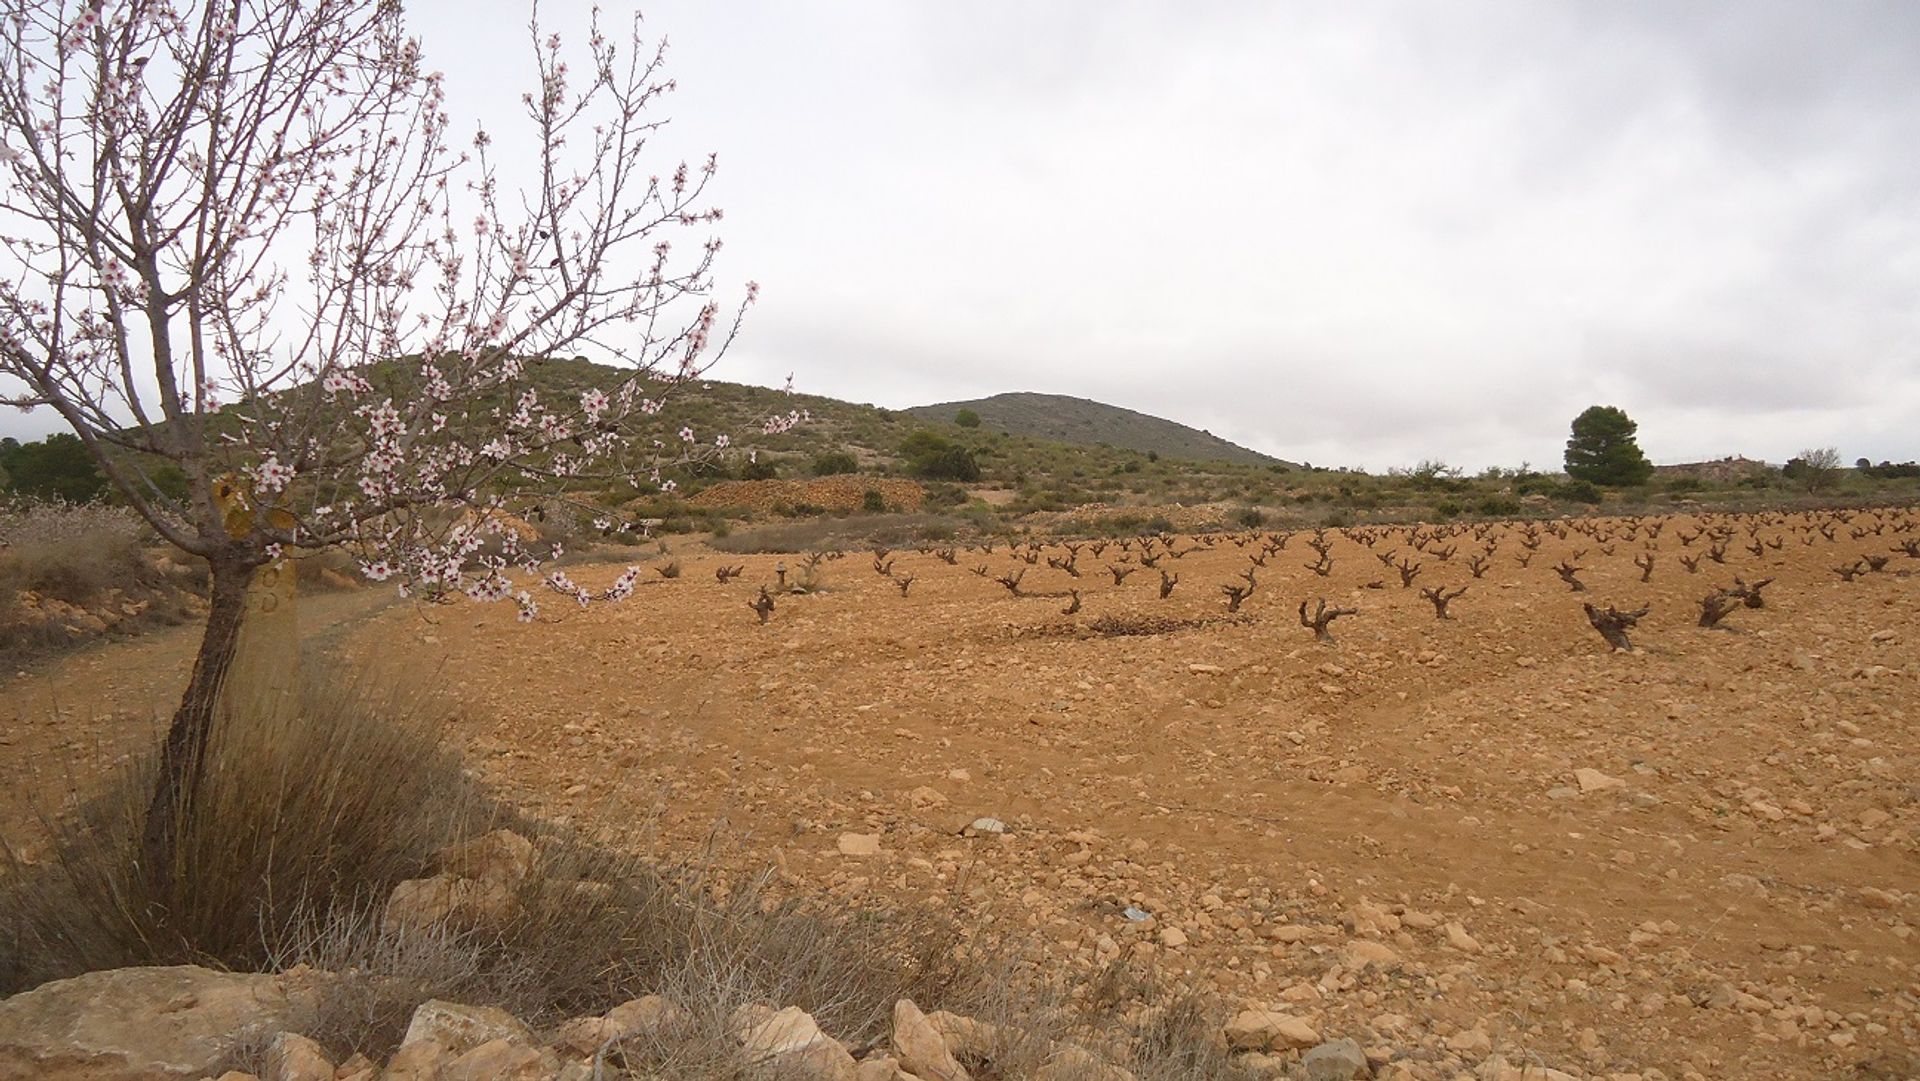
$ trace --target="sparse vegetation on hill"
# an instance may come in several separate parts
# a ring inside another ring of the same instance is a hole
[[[1167,454],[1008,433],[983,412],[979,429],[953,423],[958,410],[942,406],[900,411],[717,381],[684,388],[672,415],[700,432],[741,427],[761,417],[799,408],[810,418],[794,429],[757,440],[758,453],[782,463],[783,477],[825,472],[917,476],[946,471],[940,453],[954,456],[954,472],[973,477],[958,459],[963,449],[979,472],[965,485],[972,506],[1012,528],[1105,529],[1099,523],[1121,518],[1141,522],[1165,514],[1181,528],[1226,527],[1255,515],[1276,526],[1558,515],[1565,513],[1658,511],[1686,501],[1731,509],[1806,505],[1809,497],[1840,503],[1882,500],[1920,491],[1896,466],[1836,471],[1832,483],[1810,494],[1802,478],[1761,462],[1661,467],[1635,484],[1603,486],[1569,475],[1496,467],[1471,476],[1435,458],[1380,474],[1285,464],[1183,459]],[[634,491],[625,495],[650,516],[676,518],[674,498]],[[583,383],[592,372],[569,361],[547,364],[550,376]],[[695,492],[721,476],[719,472],[684,478],[675,497]]]
[[[1058,443],[1099,446],[1198,462],[1218,462],[1262,466],[1280,461],[1203,431],[1159,417],[1090,400],[1063,395],[1015,391],[981,399],[920,406],[905,411],[925,419],[950,420],[963,427],[981,427]]]

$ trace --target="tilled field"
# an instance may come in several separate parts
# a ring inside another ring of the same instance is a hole
[[[1258,534],[1081,549],[1067,572],[1068,549],[920,552],[850,554],[820,563],[821,592],[782,596],[764,627],[746,605],[781,559],[677,553],[687,570],[623,606],[552,612],[539,627],[461,610],[431,627],[398,610],[358,639],[368,654],[442,657],[463,710],[457,733],[487,775],[536,808],[628,843],[681,854],[718,836],[731,867],[771,862],[798,887],[936,903],[1031,940],[1036,960],[1086,966],[1127,954],[1371,1049],[1382,1074],[1429,1078],[1534,1062],[1580,1077],[1908,1077],[1920,1072],[1920,949],[1912,928],[1920,895],[1919,581],[1911,511],[1850,515],[1679,518],[1326,534],[1329,573],[1311,571],[1313,533]],[[1650,611],[1632,631],[1636,652],[1609,652],[1581,603]],[[1702,596],[1735,580],[1761,587],[1762,608],[1737,605],[1716,630],[1698,627]],[[1299,622],[1299,603],[1351,608],[1322,644]],[[1468,586],[1441,621],[1421,588]],[[1234,614],[1222,589],[1250,568],[1256,587]],[[744,561],[745,575],[722,585],[711,570]],[[994,579],[1025,569],[1019,597]],[[1161,570],[1179,581],[1160,598]]]
[[[1367,1048],[1378,1077],[1516,1076],[1529,1064],[1581,1078],[1919,1077],[1920,747],[1920,559],[1906,554],[1920,515],[1891,511],[1328,532],[1324,577],[1308,531],[1131,543],[1069,549],[934,552],[854,553],[820,562],[815,593],[780,594],[765,626],[747,604],[795,556],[722,556],[680,546],[681,578],[652,580],[629,603],[578,610],[556,596],[536,626],[516,626],[509,610],[395,607],[353,632],[343,647],[365,662],[442,675],[457,707],[452,733],[484,775],[534,811],[675,859],[700,851],[737,874],[772,864],[795,891],[942,905],[981,927],[1029,942],[1034,960],[1068,974],[1124,955]],[[1609,652],[1581,604],[1649,611],[1631,631],[1635,652]],[[1761,607],[1735,603],[1716,630],[1700,627],[1701,597],[1736,581],[1760,587]],[[1321,643],[1300,623],[1300,603],[1349,609]],[[1441,621],[1421,588],[1466,588]],[[610,566],[572,572],[589,587],[619,573]],[[1255,586],[1234,613],[1222,586]],[[741,563],[745,574],[722,584],[712,570]],[[1019,596],[995,580],[1022,571]],[[1285,1046],[1261,1064],[1287,1069]]]

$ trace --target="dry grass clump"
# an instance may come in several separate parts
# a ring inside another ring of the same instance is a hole
[[[764,1076],[740,1053],[736,1012],[747,1005],[798,1006],[856,1052],[885,1042],[896,999],[980,1019],[995,1037],[970,1051],[981,1079],[1024,1076],[1066,1042],[1127,1063],[1141,1079],[1232,1077],[1217,1039],[1219,1017],[1117,968],[1092,981],[1051,981],[1018,961],[1014,950],[971,936],[942,909],[876,910],[777,898],[761,879],[723,890],[699,870],[666,870],[520,819],[487,799],[442,746],[436,714],[420,702],[370,694],[340,682],[313,681],[298,690],[234,696],[212,744],[207,784],[185,822],[172,887],[158,892],[135,863],[150,770],[130,767],[65,822],[46,823],[53,841],[37,859],[0,844],[0,995],[85,971],[130,965],[193,963],[273,972],[304,964],[332,973],[311,1034],[336,1054],[387,1056],[397,1047],[414,1007],[431,998],[503,1007],[540,1029],[653,993],[682,1008],[682,1023],[609,1049],[607,1064],[647,1075],[712,1078]],[[504,913],[422,929],[385,920],[384,904],[398,882],[437,874],[443,848],[504,824],[534,839],[536,854]]]
[[[0,502],[0,668],[10,669],[105,634],[178,624],[188,619],[195,594],[202,588],[203,572],[151,556],[143,547],[154,540],[144,523],[127,508],[34,501]]]
[[[138,867],[139,839],[153,772],[147,762],[114,772],[103,790],[63,821],[41,823],[53,839],[36,857],[0,841],[0,994],[93,969],[149,964],[202,963],[237,969],[261,969],[304,929],[339,912],[366,910],[401,880],[421,875],[435,851],[457,836],[480,807],[477,795],[417,711],[344,688],[316,685],[303,693],[267,696],[226,709],[208,753],[206,782],[182,826],[175,865],[162,886]]]
[[[1068,620],[1057,620],[1011,629],[1012,636],[1018,638],[1113,637],[1158,636],[1211,627],[1241,625],[1251,621],[1243,615],[1228,615],[1181,618],[1147,615],[1107,614],[1084,623]]]
[[[58,502],[22,501],[0,505],[0,603],[10,603],[16,594],[27,591],[71,604],[86,604],[112,588],[144,583],[156,574],[141,550],[149,532],[136,515],[126,508]]]
[[[988,990],[983,967],[967,959],[952,923],[927,913],[827,910],[771,900],[756,882],[715,898],[694,878],[666,873],[638,861],[550,840],[534,873],[520,888],[514,916],[489,926],[444,925],[428,932],[382,926],[377,918],[335,919],[279,960],[348,974],[329,989],[313,1036],[340,1053],[386,1054],[396,1046],[416,1005],[433,998],[502,1007],[539,1028],[573,1016],[594,1015],[642,995],[660,994],[686,1010],[686,1022],[624,1052],[636,1063],[681,1067],[712,1052],[716,1062],[735,1052],[729,1023],[734,1011],[750,1003],[796,1005],[813,1015],[823,1029],[851,1043],[884,1039],[893,1002],[902,996],[947,1004],[974,1000]]]

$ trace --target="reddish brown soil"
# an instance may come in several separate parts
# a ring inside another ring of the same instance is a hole
[[[1039,561],[1015,598],[990,578],[1019,566],[1006,552],[897,553],[892,571],[916,579],[905,597],[861,552],[822,565],[824,591],[781,597],[763,627],[745,603],[789,556],[721,557],[680,545],[681,578],[651,582],[628,604],[572,611],[555,597],[539,625],[516,626],[508,609],[393,607],[346,635],[344,652],[364,665],[443,679],[455,708],[452,732],[484,775],[534,811],[676,858],[722,836],[719,861],[739,871],[772,861],[798,889],[931,901],[1032,941],[1035,956],[1078,966],[1130,952],[1243,1001],[1307,1016],[1326,1037],[1350,1036],[1425,1078],[1476,1070],[1494,1056],[1593,1077],[1657,1070],[1671,1077],[1908,1077],[1920,1039],[1920,858],[1920,682],[1920,561],[1894,554],[1884,570],[1843,583],[1830,568],[1912,537],[1913,513],[1860,514],[1827,539],[1803,516],[1714,519],[1735,531],[1724,563],[1678,564],[1699,521],[1669,518],[1657,539],[1604,520],[1594,535],[1547,536],[1525,569],[1519,532],[1503,525],[1443,539],[1410,590],[1373,553],[1414,553],[1403,530],[1367,546],[1335,534],[1331,576],[1309,573],[1305,533],[1269,558],[1239,616],[1227,617],[1221,592],[1261,547],[1178,539],[1177,590],[1161,601],[1156,569],[1115,584],[1103,567],[1128,553],[1081,554],[1078,580]],[[179,644],[160,640],[97,651],[6,690],[10,763],[66,760],[117,726],[42,723],[50,695],[80,714],[105,702],[140,716],[178,683]],[[1720,631],[1697,628],[1698,597],[1738,576],[1771,579],[1764,609],[1738,609]],[[1580,600],[1651,607],[1630,654],[1610,654],[1582,616]],[[1297,623],[1296,605],[1315,596],[1357,610],[1324,646]],[[1166,633],[1108,637],[1091,629],[1101,617],[1165,618]],[[1471,584],[1440,622],[1417,586]],[[1550,568],[1573,558],[1592,593],[1575,596]],[[878,856],[840,855],[847,833],[879,835]],[[1471,580],[1464,559],[1497,541],[1485,579]],[[981,815],[1005,821],[1005,835],[961,835]],[[1649,585],[1632,561],[1652,544],[1659,559]],[[1625,783],[1581,793],[1581,768]],[[748,570],[726,585],[711,574],[723,561]],[[617,574],[611,565],[574,573],[590,585]],[[1786,542],[1757,556],[1741,547],[1752,537]],[[1066,589],[1081,590],[1083,610],[1063,616]]]

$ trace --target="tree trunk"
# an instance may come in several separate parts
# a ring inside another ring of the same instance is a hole
[[[180,827],[187,819],[203,778],[205,753],[215,724],[220,697],[237,650],[245,614],[248,588],[256,570],[251,561],[216,556],[211,563],[210,611],[187,689],[167,731],[152,795],[143,826],[141,858],[147,878],[164,897],[172,878]]]

